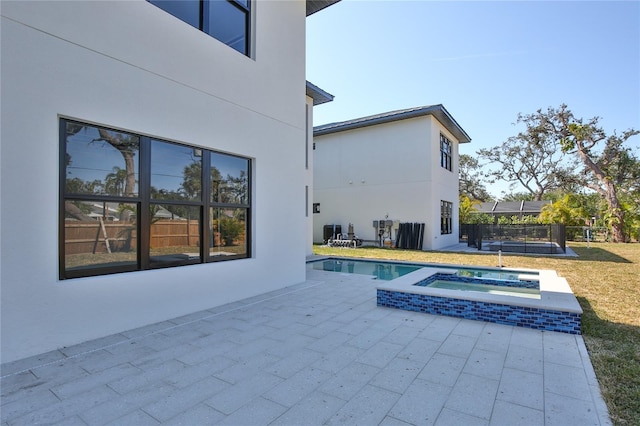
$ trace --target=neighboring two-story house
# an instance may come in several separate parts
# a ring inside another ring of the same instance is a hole
[[[1,331],[2,363],[205,309],[304,281],[311,222],[301,203],[306,190],[306,210],[311,210],[311,106],[331,97],[305,81],[305,18],[336,0],[282,1],[229,0],[175,1],[135,0],[121,2],[1,1],[1,210]],[[281,244],[283,229],[288,233],[287,244]]]
[[[317,244],[326,240],[325,230],[340,226],[341,234],[347,234],[350,223],[358,237],[371,243],[388,243],[395,244],[400,224],[412,224],[410,238],[422,243],[415,246],[424,250],[435,250],[458,243],[458,176],[459,144],[471,142],[469,136],[441,104],[389,112],[337,123],[314,127],[314,240]]]

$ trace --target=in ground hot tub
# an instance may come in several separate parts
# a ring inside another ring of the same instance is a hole
[[[581,334],[580,324],[582,311],[566,280],[550,270],[532,271],[522,271],[517,280],[488,280],[459,276],[455,270],[426,267],[377,286],[377,305],[419,312],[485,321],[542,330],[563,332],[573,334]]]

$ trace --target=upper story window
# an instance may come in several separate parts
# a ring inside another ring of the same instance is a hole
[[[440,166],[450,171],[452,170],[452,146],[451,142],[447,137],[440,133]]]
[[[199,29],[247,56],[249,56],[250,0],[147,0],[153,4],[194,27]]]

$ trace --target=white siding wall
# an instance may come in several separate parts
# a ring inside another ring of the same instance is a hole
[[[255,50],[251,59],[193,28],[143,0],[121,2],[2,2],[1,40],[2,44],[1,189],[1,332],[2,362],[8,361],[129,329],[304,281],[305,223],[300,200],[304,193],[305,85],[305,2],[255,1]],[[242,260],[62,281],[58,281],[58,119],[60,115],[254,158],[253,258]],[[284,229],[290,237],[274,251],[274,242],[280,240]]]
[[[440,236],[440,199],[453,202],[456,210],[458,194],[457,165],[453,173],[441,168],[439,164],[439,133],[443,126],[430,116],[426,116],[366,127],[315,137],[316,149],[314,153],[314,202],[320,203],[320,214],[314,215],[314,242],[323,242],[323,225],[342,224],[342,232],[346,233],[349,222],[353,224],[356,235],[366,240],[377,240],[377,233],[372,221],[386,218],[402,222],[418,222],[426,225],[423,249],[436,249],[457,243],[457,229],[455,236]],[[455,145],[456,139],[445,131]],[[457,162],[457,153],[453,161]]]

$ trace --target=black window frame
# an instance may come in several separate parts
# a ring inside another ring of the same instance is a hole
[[[441,167],[449,171],[452,171],[452,144],[450,140],[444,135],[440,132],[440,163]]]
[[[252,8],[251,6],[252,0],[241,1],[237,0],[198,0],[198,7],[199,21],[197,27],[190,22],[185,21],[180,17],[175,15],[168,10],[162,7],[163,2],[169,3],[167,0],[147,0],[148,2],[172,15],[186,23],[194,27],[227,45],[242,54],[248,57],[252,56],[251,47],[251,40]],[[211,3],[216,1],[223,1],[232,6],[234,11],[242,13],[244,17],[243,21],[244,25],[244,43],[243,50],[240,50],[225,41],[214,35],[214,28],[210,28]]]
[[[445,200],[441,200],[441,235],[447,235],[453,233],[453,222],[452,224],[453,216],[453,203]]]
[[[252,207],[253,191],[252,174],[253,160],[247,157],[143,135],[135,132],[119,130],[112,127],[79,121],[74,119],[59,118],[59,171],[59,248],[59,280],[165,268],[249,258],[252,258]],[[73,193],[67,191],[67,170],[68,166],[67,147],[67,129],[68,125],[102,129],[112,132],[128,134],[139,137],[138,173],[137,194],[131,196],[121,195]],[[65,230],[66,216],[65,201],[97,201],[107,203],[136,204],[135,222],[136,242],[136,264],[118,265],[99,265],[67,270],[65,261],[67,237]],[[151,208],[155,205],[172,205],[186,207],[196,207],[199,211],[199,259],[188,259],[175,263],[154,263],[151,258]],[[201,187],[200,200],[179,200],[154,198],[151,192],[151,150],[154,142],[168,143],[192,149],[201,155]],[[211,199],[211,155],[214,153],[238,158],[247,161],[247,192],[245,202],[217,202]],[[211,212],[215,209],[236,209],[245,210],[245,253],[217,256],[210,252],[212,239],[211,220]]]

